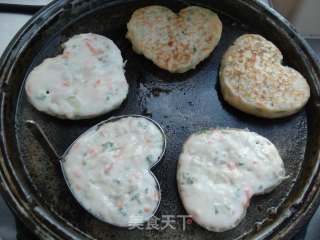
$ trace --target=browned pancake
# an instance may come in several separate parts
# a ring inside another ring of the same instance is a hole
[[[133,14],[127,26],[128,27],[127,38],[132,42],[133,48],[137,53],[142,54],[147,58],[151,60],[158,66],[171,72],[182,73],[194,68],[196,65],[209,56],[218,43],[221,37],[222,25],[217,15],[210,10],[194,6],[183,9],[177,14],[173,13],[170,9],[162,6],[149,6],[136,10]]]
[[[226,101],[233,106],[247,113],[262,117],[270,118],[274,118],[287,116],[297,112],[306,104],[310,96],[310,89],[305,78],[297,71],[281,64],[283,57],[279,49],[271,42],[259,35],[251,34],[247,34],[238,38],[225,54],[221,63],[220,76],[220,83],[223,96]]]

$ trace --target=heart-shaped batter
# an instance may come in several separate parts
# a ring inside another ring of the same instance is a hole
[[[184,144],[179,157],[177,175],[178,189],[183,203],[186,210],[198,224],[211,231],[221,232],[233,228],[238,225],[244,217],[251,198],[254,195],[262,194],[270,191],[280,184],[285,177],[285,172],[282,160],[275,146],[267,139],[255,133],[244,130],[228,129],[204,129],[190,136]]]
[[[247,34],[238,38],[225,54],[221,63],[220,76],[220,84],[222,93],[225,100],[234,107],[247,113],[262,117],[270,118],[274,118],[287,116],[297,112],[306,104],[310,96],[310,89],[304,77],[297,71],[289,67],[284,66],[281,64],[283,57],[279,49],[271,42],[259,35],[251,34]]]
[[[149,6],[136,10],[133,14],[127,26],[128,27],[127,38],[131,41],[133,48],[138,54],[142,54],[147,58],[151,60],[159,67],[174,73],[182,73],[195,68],[196,65],[209,56],[220,40],[222,29],[222,24],[218,17],[215,13],[208,9],[194,6],[183,9],[177,14],[173,13],[170,9],[162,6]]]
[[[29,102],[37,109],[46,113],[60,118],[75,119],[82,119],[91,118],[108,112],[118,108],[126,97],[128,92],[128,85],[124,73],[124,65],[120,50],[110,39],[100,35],[89,33],[74,36],[62,45],[64,49],[63,54],[45,60],[38,66],[33,69],[26,80],[25,88]]]
[[[152,121],[140,116],[122,116],[101,123],[87,131],[74,142],[63,158],[63,170],[72,193],[85,209],[102,220],[111,224],[124,227],[131,227],[142,223],[150,218],[155,212],[158,207],[160,199],[159,183],[156,180],[154,175],[150,171],[150,167],[155,165],[163,156],[165,149],[165,137],[160,127],[155,125]]]

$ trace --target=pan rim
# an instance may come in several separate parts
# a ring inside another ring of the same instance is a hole
[[[1,141],[0,145],[2,158],[0,160],[0,173],[1,193],[12,210],[30,229],[34,229],[35,226],[40,226],[45,229],[40,228],[36,229],[37,234],[44,238],[50,237],[52,235],[59,238],[54,231],[52,231],[44,226],[45,218],[41,219],[41,214],[35,212],[31,219],[28,215],[27,207],[22,201],[17,198],[17,194],[21,191],[22,186],[14,186],[10,185],[10,179],[17,180],[14,172],[12,166],[6,166],[10,162],[10,158],[7,154],[6,128],[3,117],[1,120]],[[7,83],[9,79],[6,75],[10,75],[10,71],[4,74],[9,69],[13,66],[9,60],[15,52],[14,49],[23,50],[25,45],[18,41],[27,35],[27,33],[31,31],[33,25],[37,23],[39,29],[45,25],[45,21],[48,21],[47,16],[54,17],[59,14],[62,8],[73,1],[64,0],[62,1],[52,2],[51,4],[44,8],[30,19],[24,26],[15,36],[6,49],[0,60],[1,86]],[[320,79],[320,65],[311,48],[306,42],[300,34],[295,31],[292,25],[279,14],[267,6],[254,0],[239,0],[243,4],[249,5],[255,8],[261,8],[268,12],[272,16],[274,21],[281,23],[294,38],[295,43],[298,44],[306,61],[307,58],[313,72],[314,76],[318,75],[318,79]],[[291,225],[302,226],[306,220],[310,218],[320,202],[320,188],[314,194],[310,204],[306,208],[303,215],[294,221]],[[1,90],[1,116],[4,115],[6,93]],[[317,156],[318,162],[318,169],[314,169],[315,175],[313,179],[320,179],[319,166],[320,157],[318,148]],[[298,228],[294,228],[290,227],[283,235],[292,237],[298,230]],[[317,93],[318,99],[315,99],[320,106],[320,90],[319,83],[317,85]],[[72,232],[64,232],[64,234],[69,234]],[[111,1],[114,2],[121,2],[119,1]]]

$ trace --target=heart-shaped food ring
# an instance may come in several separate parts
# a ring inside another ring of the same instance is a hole
[[[204,129],[190,136],[184,144],[179,157],[177,175],[178,189],[184,206],[186,210],[198,224],[211,231],[219,232],[228,230],[237,226],[244,217],[251,198],[254,195],[263,194],[270,191],[280,184],[285,177],[284,164],[275,146],[267,139],[255,133],[246,130],[230,129]]]
[[[111,111],[119,107],[128,94],[128,85],[124,73],[124,65],[120,50],[110,39],[100,35],[89,33],[85,34],[75,35],[62,45],[64,49],[63,54],[45,60],[38,66],[33,69],[26,80],[25,88],[29,102],[38,110],[59,118],[76,119],[82,119],[91,118]]]
[[[150,168],[160,161],[164,154],[165,148],[165,138],[164,133],[158,124],[148,118],[141,116],[120,116],[108,120],[99,124],[87,131],[76,140],[69,149],[63,158],[62,166],[67,180],[74,195],[84,208],[96,216],[109,223],[117,226],[128,227],[140,224],[148,220],[156,211],[160,202],[160,187],[158,182],[150,170]],[[139,218],[139,222],[130,222],[130,217]]]
[[[44,143],[48,153],[53,152],[53,158],[59,158],[64,176],[69,188],[76,199],[86,210],[94,216],[110,224],[121,227],[133,227],[142,224],[155,214],[160,203],[161,196],[160,185],[150,169],[158,163],[164,156],[166,145],[166,140],[164,132],[158,123],[151,119],[140,115],[125,115],[111,118],[96,125],[88,130],[74,141],[62,157],[58,157],[43,133],[34,123],[29,121],[28,124],[36,137],[42,137],[40,143]]]
[[[222,29],[222,24],[218,17],[215,13],[208,9],[194,6],[183,9],[177,14],[165,7],[161,6],[148,6],[135,11],[127,25],[128,28],[127,37],[132,43],[134,51],[153,61],[159,67],[174,73],[182,73],[195,68],[196,65],[209,56],[220,40]]]
[[[221,65],[220,72],[220,84],[222,93],[225,100],[234,107],[247,113],[262,117],[270,118],[274,118],[287,116],[297,112],[306,104],[310,96],[310,89],[304,77],[297,71],[289,67],[284,66],[281,64],[283,57],[279,49],[271,42],[259,35],[251,34],[246,34],[237,39],[224,55]]]

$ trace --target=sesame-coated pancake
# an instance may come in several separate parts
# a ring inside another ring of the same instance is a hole
[[[127,25],[128,30],[127,37],[132,43],[134,51],[153,61],[159,67],[174,73],[182,73],[194,68],[212,52],[220,40],[222,29],[222,24],[217,14],[208,9],[194,6],[183,9],[177,14],[173,13],[170,9],[162,6],[148,6],[135,11]]]
[[[237,39],[224,55],[221,65],[220,72],[220,85],[224,100],[236,108],[250,114],[262,117],[271,118],[284,117],[298,112],[307,102],[310,96],[310,91],[309,86],[305,78],[297,71],[281,64],[283,57],[279,49],[271,42],[259,35],[251,34],[245,34]]]

